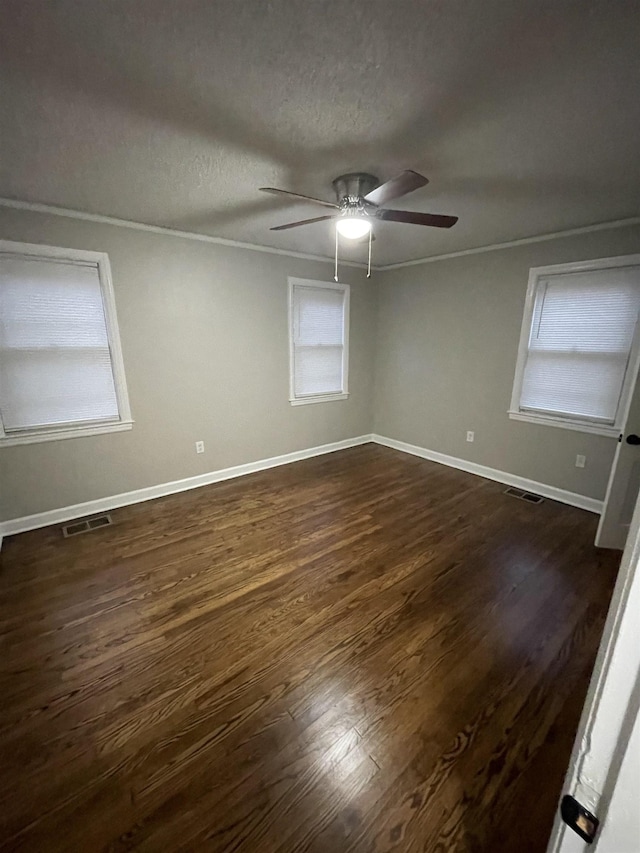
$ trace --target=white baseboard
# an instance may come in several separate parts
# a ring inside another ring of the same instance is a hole
[[[3,537],[72,520],[77,518],[104,512],[191,489],[325,454],[371,442],[372,435],[362,435],[356,437],[232,467],[175,481],[48,511],[5,521],[0,524],[0,546]]]
[[[368,434],[224,469],[175,481],[10,520],[0,523],[0,549],[4,537],[48,526],[146,501],[313,457],[372,442],[508,485],[530,491],[545,497],[589,511],[600,514],[604,505],[601,501],[472,462],[407,443],[375,434]]]
[[[547,498],[583,509],[598,514],[602,514],[603,502],[595,499],[482,465],[404,442],[374,434],[370,437],[373,442],[410,454],[511,486],[535,493]]]

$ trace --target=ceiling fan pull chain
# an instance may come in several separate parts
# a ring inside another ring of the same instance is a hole
[[[368,259],[367,278],[371,277],[371,264],[372,242],[372,230],[371,227],[369,231],[368,250]]]
[[[334,277],[334,281],[338,283],[338,236],[339,238],[337,227],[335,230],[335,256]]]

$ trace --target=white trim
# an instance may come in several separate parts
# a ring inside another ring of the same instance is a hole
[[[88,250],[82,250],[45,244],[5,240],[0,240],[0,250],[3,254],[14,255],[19,257],[31,255],[35,255],[40,259],[60,261],[98,267],[108,257],[105,253]]]
[[[610,221],[527,237],[500,243],[489,244],[473,248],[396,263],[378,266],[374,270],[382,272],[419,265],[498,250],[502,250],[525,245],[600,231],[640,225],[640,216]]]
[[[350,317],[350,285],[337,282],[328,282],[288,276],[288,326],[289,348],[289,401],[292,406],[335,401],[347,399],[349,395],[348,385],[349,369],[349,339]],[[298,398],[295,393],[295,328],[294,305],[293,295],[295,287],[304,287],[339,291],[343,293],[343,319],[342,390],[334,394],[320,394]]]
[[[640,267],[640,254],[627,255],[535,267],[530,269],[520,334],[509,413],[511,419],[612,437],[617,437],[625,424],[631,400],[631,393],[634,387],[640,364],[640,327],[637,323],[622,387],[615,422],[611,424],[593,422],[589,423],[572,416],[556,416],[543,412],[539,414],[534,411],[520,408],[523,379],[529,352],[532,322],[538,290],[542,279],[551,276],[615,268],[632,267]]]
[[[21,430],[14,432],[5,432],[0,415],[0,447],[34,443],[127,430],[131,429],[133,424],[127,388],[110,264],[106,253],[40,244],[0,240],[0,255],[9,255],[24,258],[34,257],[40,260],[53,261],[74,265],[89,266],[96,269],[98,276],[118,410],[118,419],[108,422],[89,422],[85,424],[73,424]]]
[[[10,433],[0,438],[0,447],[23,445],[90,436],[102,434],[127,431],[132,429],[134,421],[129,420],[99,424],[94,424],[82,426],[54,427],[45,430],[28,432],[22,431],[14,435]]]
[[[372,442],[492,480],[523,489],[597,514],[602,512],[602,501],[584,496],[475,463],[375,434],[366,434],[351,439],[347,439],[196,476],[44,512],[0,522],[0,546],[2,537],[65,522],[81,517],[107,511],[173,494],[275,467]]]
[[[511,486],[535,493],[552,500],[567,504],[598,514],[602,512],[603,502],[598,500],[549,485],[473,462],[379,435],[373,433],[372,441],[381,445],[470,473]]]
[[[142,223],[99,214],[93,214],[73,209],[46,204],[23,201],[0,197],[0,207],[54,215],[86,221],[94,222],[168,236],[242,249],[326,263],[334,263],[334,259],[330,257],[298,252],[261,245],[242,242],[210,235]],[[344,260],[340,260],[341,265],[359,268],[366,268],[366,263]]]
[[[296,406],[312,404],[324,402],[330,402],[348,399],[350,393],[340,393],[342,394],[320,395],[290,399],[289,401],[292,406]]]
[[[550,426],[614,438],[618,437],[620,430],[613,425],[600,425],[596,423],[590,423],[562,418],[555,418],[549,415],[539,415],[522,411],[514,411],[508,410],[509,418],[513,420],[537,424],[546,426]]]
[[[51,525],[62,523],[76,518],[107,511],[226,480],[242,476],[309,458],[361,445],[372,441],[372,436],[367,434],[360,436],[235,466],[175,481],[48,511],[5,521],[0,523],[0,536],[8,536]]]
[[[538,277],[546,275],[553,275],[596,270],[640,265],[640,254],[631,254],[611,257],[589,259],[589,260],[569,262],[560,264],[547,265],[531,268],[530,272],[535,273]]]

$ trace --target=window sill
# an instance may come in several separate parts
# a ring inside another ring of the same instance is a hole
[[[562,428],[591,434],[600,435],[612,438],[618,438],[620,431],[616,426],[575,421],[543,415],[538,415],[516,411],[508,411],[509,418],[514,420],[542,425]]]
[[[349,393],[340,393],[342,394],[322,395],[312,396],[301,398],[290,398],[290,403],[292,406],[296,406],[319,403],[325,402],[329,402],[348,399]]]
[[[104,424],[97,424],[75,427],[68,426],[42,431],[23,432],[19,434],[6,434],[0,438],[0,447],[29,444],[80,437],[131,430],[133,425],[133,420]]]

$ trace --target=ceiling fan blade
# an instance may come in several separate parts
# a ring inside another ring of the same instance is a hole
[[[456,224],[458,217],[445,215],[438,215],[426,213],[388,209],[384,209],[377,212],[376,216],[381,219],[390,221],[443,228],[449,228]]]
[[[317,222],[329,220],[336,218],[331,215],[326,215],[324,216],[318,217],[294,222],[270,228],[270,230],[276,231],[289,229]]]
[[[382,206],[393,199],[403,196],[427,184],[428,179],[416,172],[411,170],[406,170],[399,175],[376,188],[363,197],[367,201],[378,206]]]
[[[260,191],[272,194],[285,196],[291,199],[296,199],[317,204],[336,209],[340,209],[337,204],[323,200],[280,189],[268,187],[260,187],[259,190]]]

